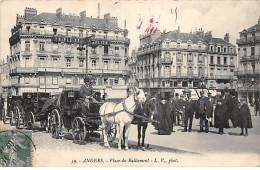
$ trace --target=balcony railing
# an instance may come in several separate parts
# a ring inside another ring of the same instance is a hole
[[[233,73],[237,76],[238,75],[249,75],[256,74],[260,74],[260,69],[255,69],[257,70],[252,71],[254,70],[243,70],[235,71],[235,73]]]
[[[161,61],[161,63],[168,64],[172,64],[173,63],[173,59],[171,58],[162,58]]]
[[[241,44],[254,43],[259,43],[260,41],[260,36],[256,36],[254,37],[250,37],[237,39],[236,42],[239,46]]]

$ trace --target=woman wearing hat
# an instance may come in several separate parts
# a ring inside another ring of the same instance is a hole
[[[241,103],[238,113],[238,127],[242,128],[241,129],[241,131],[240,135],[248,136],[248,128],[253,128],[252,123],[252,121],[250,111],[248,105],[246,101],[246,97],[242,97],[241,99]],[[244,132],[244,128],[245,130],[245,135]]]

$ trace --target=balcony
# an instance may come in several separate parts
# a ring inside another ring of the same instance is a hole
[[[161,63],[164,64],[172,64],[173,63],[173,59],[171,58],[161,58]]]
[[[254,37],[250,37],[237,39],[236,42],[237,45],[241,45],[255,43],[259,43],[260,41],[260,36],[256,36]]]
[[[16,74],[23,73],[36,73],[37,72],[37,68],[35,67],[18,67],[10,70],[10,74],[15,74],[18,73]]]
[[[234,77],[231,75],[215,75],[215,79],[232,79]]]

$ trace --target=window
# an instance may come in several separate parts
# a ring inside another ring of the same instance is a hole
[[[218,56],[217,59],[217,64],[220,64],[220,56]]]
[[[182,87],[188,87],[188,82],[186,81],[182,81]]]
[[[234,69],[230,69],[230,72],[234,72]]]
[[[104,60],[104,69],[108,69],[108,60]]]
[[[79,67],[83,67],[84,65],[84,61],[85,60],[81,59],[79,61]]]
[[[71,78],[66,78],[66,84],[71,84]]]
[[[25,67],[29,67],[30,65],[30,59],[31,58],[27,57],[25,59]]]
[[[26,51],[30,51],[30,41],[25,41],[25,49]]]
[[[166,47],[169,48],[169,42],[166,42]]]
[[[234,53],[233,48],[230,48],[230,53]]]
[[[221,47],[216,48],[218,49],[218,52],[221,52]]]
[[[40,33],[41,35],[44,34],[44,27],[41,26],[40,29]]]
[[[227,65],[227,57],[222,58],[224,59],[224,65]]]
[[[66,29],[66,36],[71,36],[71,30],[70,29]]]
[[[54,35],[57,35],[57,29],[55,28],[53,28],[53,31]]]
[[[193,82],[193,87],[197,87],[198,86],[198,82]]]
[[[91,53],[94,54],[96,54],[96,48],[92,47],[91,49]]]
[[[107,85],[108,83],[108,78],[104,78],[104,85]]]
[[[127,53],[128,49],[126,47],[125,49],[125,56],[127,56]]]
[[[164,55],[164,60],[166,61],[170,61],[171,57],[171,56],[170,52],[165,52]]]
[[[247,56],[247,52],[246,48],[243,48],[243,56],[246,57]]]
[[[104,54],[107,55],[108,53],[108,46],[104,46]]]
[[[183,57],[181,53],[178,53],[177,56],[177,62],[183,62]]]
[[[198,50],[201,50],[201,46],[198,46]]]
[[[118,85],[118,79],[115,79],[114,82],[115,85]]]
[[[83,30],[79,30],[79,37],[82,38],[83,36]]]
[[[30,84],[30,78],[29,77],[25,77],[25,81],[24,79],[25,83],[26,84]]]
[[[230,65],[234,65],[234,61],[233,57],[230,57]]]
[[[199,77],[204,76],[204,71],[202,67],[199,67],[198,70],[198,75]]]
[[[214,64],[214,56],[210,56],[210,64]]]
[[[71,67],[71,59],[67,58],[66,61],[66,67],[69,68]]]
[[[203,62],[203,59],[202,54],[199,54],[198,57],[198,62]]]
[[[191,48],[191,45],[188,45],[188,50],[192,49]]]
[[[210,46],[210,51],[213,52],[214,51],[214,47],[212,46]]]
[[[162,87],[165,87],[165,81],[162,81]]]
[[[117,55],[118,57],[119,53],[119,47],[115,47],[115,55]]]
[[[180,43],[177,43],[177,48],[180,48]]]
[[[45,43],[46,42],[40,42],[40,51],[44,51],[46,49],[44,47]]]
[[[57,77],[53,77],[52,79],[52,83],[53,85],[57,85],[58,83],[58,78]]]
[[[181,66],[177,66],[177,73],[181,73]]]
[[[38,66],[43,67],[45,66],[45,58],[40,58],[40,64],[39,62],[40,65]]]
[[[58,58],[54,58],[52,59],[53,61],[53,65],[54,69],[56,66],[57,68]]]
[[[166,82],[165,80],[165,86],[167,87],[171,87],[171,81],[167,80]]]
[[[92,60],[92,69],[96,69],[96,60]]]
[[[192,54],[190,52],[188,55],[188,62],[192,62]]]
[[[210,71],[210,76],[213,77],[214,75],[214,68],[211,68]]]
[[[188,67],[188,73],[189,77],[191,75],[193,75],[193,68],[192,67]]]
[[[119,68],[119,62],[117,61],[115,61],[115,70],[118,70]]]
[[[110,79],[109,84],[110,85],[112,86],[113,84],[113,79]]]
[[[228,52],[225,50],[228,48],[224,47],[224,53]]]
[[[254,56],[255,54],[255,47],[251,47],[251,56]]]
[[[170,66],[166,66],[165,69],[165,75],[166,77],[170,77]]]
[[[176,81],[174,81],[174,87],[177,87],[178,86],[178,82]]]

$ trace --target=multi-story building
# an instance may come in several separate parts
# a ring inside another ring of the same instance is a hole
[[[240,96],[247,96],[249,104],[250,103],[252,103],[255,99],[255,97],[259,97],[260,89],[260,35],[260,19],[258,19],[258,23],[255,25],[247,29],[242,30],[239,34],[240,34],[240,38],[236,42],[238,46],[238,54],[239,62],[237,74],[238,80],[238,91]]]
[[[0,74],[1,72],[0,77],[0,92],[1,96],[0,97],[7,98],[8,94],[10,91],[12,87],[10,86],[11,82],[10,84],[9,71],[9,67],[8,62],[6,62],[5,60],[1,60],[3,61],[0,61]],[[9,56],[7,56],[6,59],[7,61],[9,60]]]
[[[237,65],[237,58],[236,47],[230,43],[229,42],[229,35],[227,32],[223,39],[221,38],[216,38],[212,37],[211,31],[204,34],[206,35],[202,35],[207,44],[207,77],[207,87],[210,89],[235,89],[237,80],[235,76],[234,77],[234,72]]]
[[[67,15],[63,14],[61,8],[57,9],[55,13],[50,13],[44,12],[37,15],[37,9],[33,8],[26,8],[23,16],[17,14],[17,22],[15,27],[11,30],[12,34],[9,40],[11,53],[10,60],[10,74],[12,85],[16,87],[13,93],[20,94],[27,91],[45,91],[54,94],[59,93],[65,88],[79,88],[83,83],[83,79],[86,74],[86,63],[88,63],[88,71],[96,79],[94,88],[102,93],[107,93],[109,98],[120,98],[126,96],[127,85],[130,73],[127,64],[130,40],[127,38],[128,32],[126,28],[122,29],[118,27],[118,19],[115,17],[111,17],[109,13],[105,15],[103,19],[99,18],[86,17],[86,11],[82,11],[79,17],[73,14]],[[87,58],[86,57],[86,50],[79,50],[81,39],[94,35],[89,43]]]
[[[230,78],[233,78],[236,60],[235,58],[236,54],[234,46],[228,42],[228,39],[224,40],[220,38],[212,38],[211,33],[205,33],[201,30],[195,33],[182,33],[179,28],[178,30],[174,31],[160,33],[159,31],[154,35],[145,35],[140,37],[140,47],[138,48],[137,61],[137,69],[140,87],[146,90],[150,90],[152,94],[162,89],[170,92],[173,88],[177,93],[182,93],[183,89],[188,88],[192,89],[197,88],[203,78],[206,84],[209,89],[214,89],[235,88],[230,83]],[[192,90],[192,97],[197,97],[195,90]],[[227,33],[226,38],[229,37]]]

